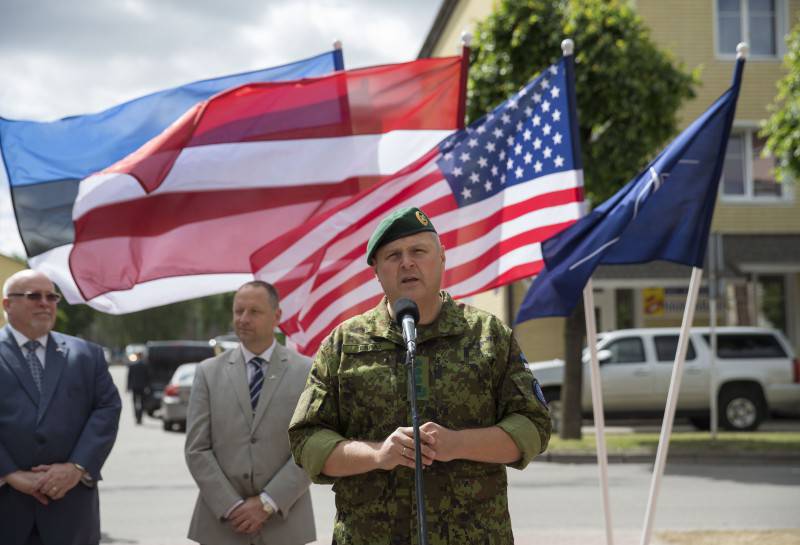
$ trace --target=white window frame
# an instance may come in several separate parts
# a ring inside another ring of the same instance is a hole
[[[733,195],[724,193],[724,180],[720,180],[719,197],[721,202],[726,203],[761,204],[784,204],[789,205],[794,202],[794,184],[788,179],[781,182],[782,192],[781,196],[763,195],[758,196],[754,195],[753,165],[753,135],[759,131],[759,123],[735,123],[730,134],[744,134],[744,140],[744,186],[745,191],[743,195]]]
[[[748,61],[781,61],[786,53],[786,46],[785,37],[788,32],[787,22],[790,18],[788,0],[775,0],[775,11],[776,23],[775,27],[776,55],[761,55],[748,53]],[[713,47],[717,60],[736,60],[736,53],[721,52],[719,48],[719,19],[718,0],[710,0],[712,4],[713,21]],[[740,4],[741,22],[740,32],[741,30],[742,41],[750,43],[749,20],[749,0],[738,0]]]

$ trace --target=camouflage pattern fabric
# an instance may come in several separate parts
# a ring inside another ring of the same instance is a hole
[[[333,483],[337,510],[333,540],[336,545],[416,545],[417,535],[413,469],[403,467],[334,479],[321,474],[324,462],[337,443],[346,438],[381,442],[398,427],[411,425],[405,350],[401,332],[391,318],[384,299],[375,309],[344,322],[331,333],[318,352],[288,431],[295,461],[308,472],[314,483]],[[525,360],[509,328],[492,315],[455,301],[442,291],[443,305],[436,322],[418,327],[418,409],[421,423],[433,421],[454,430],[499,425],[513,438],[523,455],[512,467],[521,469],[546,448],[550,433],[550,420],[547,409],[534,395],[532,373],[523,365]],[[504,465],[456,460],[449,462],[435,462],[423,472],[430,544],[513,544],[513,538],[507,502],[507,479]]]

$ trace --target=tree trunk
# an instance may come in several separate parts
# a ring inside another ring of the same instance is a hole
[[[561,411],[562,409],[560,435],[561,439],[580,439],[582,419],[581,412],[582,382],[582,348],[585,336],[585,322],[583,302],[582,298],[570,317],[566,319],[564,340],[565,346],[565,369],[564,380],[561,391]]]

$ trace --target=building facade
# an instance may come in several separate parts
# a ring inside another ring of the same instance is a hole
[[[25,268],[24,263],[11,258],[4,255],[0,254],[0,286],[2,286],[11,275]],[[0,327],[6,324],[5,318],[3,313],[0,313]]]
[[[729,141],[700,296],[695,317],[695,325],[708,325],[711,297],[716,296],[719,325],[754,325],[780,328],[796,349],[800,351],[800,238],[800,202],[794,181],[778,183],[772,171],[775,160],[761,155],[765,140],[757,134],[777,91],[776,84],[784,74],[782,62],[786,50],[785,36],[800,19],[800,0],[633,0],[629,1],[650,30],[651,37],[660,48],[669,51],[689,68],[701,67],[697,96],[679,111],[679,129],[685,128],[730,85],[738,42],[746,41],[750,47],[732,133]],[[660,262],[650,264],[599,268],[593,278],[598,330],[680,325],[691,271],[686,267]],[[444,0],[420,53],[420,57],[450,55],[460,51],[460,34],[491,13],[493,0]],[[530,361],[563,357],[563,318],[533,320],[515,328],[523,348]],[[471,302],[511,321],[531,281],[524,281],[508,287],[473,297]],[[588,173],[592,165],[583,165]]]

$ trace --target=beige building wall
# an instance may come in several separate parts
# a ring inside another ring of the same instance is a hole
[[[681,129],[699,115],[730,85],[734,63],[732,58],[721,58],[715,53],[716,27],[714,15],[715,0],[634,0],[632,4],[650,29],[652,38],[660,47],[669,51],[689,68],[700,67],[701,84],[697,90],[697,97],[682,108],[679,115]],[[744,203],[731,203],[721,199],[716,207],[712,230],[723,233],[738,234],[800,233],[800,202],[796,186],[788,189],[790,198],[782,202]],[[768,115],[767,107],[773,100],[777,91],[777,83],[784,73],[781,59],[754,58],[750,56],[746,65],[736,113],[735,127],[757,128]],[[787,21],[787,30],[800,19],[800,0],[788,0],[783,18]]]
[[[433,50],[433,57],[447,56],[461,54],[461,34],[465,29],[474,34],[474,27],[476,22],[484,19],[492,12],[495,0],[461,0],[457,4],[440,37]]]
[[[24,264],[19,262],[4,255],[0,255],[0,286],[4,284],[7,278],[16,272],[25,268]],[[0,311],[0,328],[6,323],[3,313]]]

